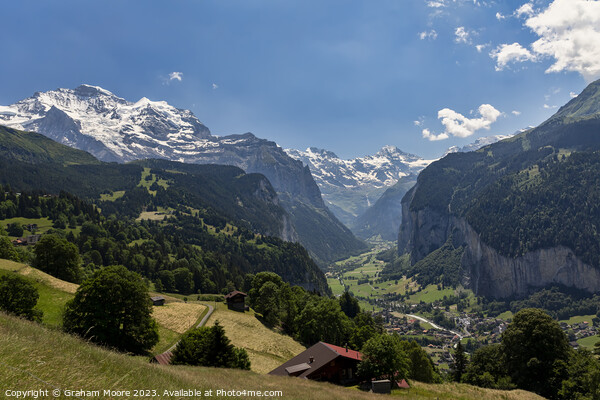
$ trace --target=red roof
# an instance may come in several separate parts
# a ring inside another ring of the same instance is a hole
[[[407,389],[411,387],[410,386],[405,379],[402,379],[401,381],[397,383],[397,385],[399,388],[403,388]]]
[[[362,356],[360,352],[342,347],[322,342],[326,345],[326,346],[333,350],[341,356],[361,361],[362,360]]]
[[[173,354],[170,350],[165,352],[154,356],[151,362],[155,362],[162,365],[169,365]]]

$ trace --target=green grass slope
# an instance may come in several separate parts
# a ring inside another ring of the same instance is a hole
[[[329,384],[293,378],[260,375],[250,371],[195,367],[149,365],[147,358],[133,357],[109,351],[58,331],[0,313],[0,390],[3,395],[9,390],[49,390],[50,398],[54,389],[60,394],[57,398],[134,398],[134,391],[138,390],[136,398],[168,398],[172,399],[193,398],[180,393],[170,393],[164,391],[191,390],[212,391],[212,397],[217,397],[217,390],[240,391],[240,395],[222,395],[217,398],[234,398],[238,399],[257,398],[241,391],[281,391],[280,395],[272,396],[281,399],[373,399],[381,396]],[[395,391],[395,397],[410,399],[487,399],[532,400],[541,398],[533,394],[521,391],[504,392],[457,384],[439,385],[416,384],[410,391]],[[98,396],[81,393],[76,396],[65,396],[65,390],[99,390]],[[103,390],[130,391],[130,395],[104,395]]]

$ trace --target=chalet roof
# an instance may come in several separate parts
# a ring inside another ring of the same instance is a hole
[[[159,354],[155,356],[151,359],[151,362],[155,362],[161,365],[169,365],[173,354],[171,351],[166,351],[166,352]]]
[[[306,363],[303,363],[296,365],[285,368],[285,369],[288,374],[293,374],[302,371],[304,371],[311,368],[312,367],[308,364]]]
[[[153,296],[149,298],[153,301],[157,301],[164,300],[166,299],[162,296]]]
[[[245,297],[248,295],[240,291],[235,290],[225,295],[225,299],[233,298],[234,297],[240,295]]]
[[[322,342],[319,342],[290,360],[268,373],[272,375],[288,376],[292,373],[302,371],[299,368],[305,364],[309,367],[296,376],[301,377],[308,378],[320,369],[339,357],[349,358],[358,362],[362,357],[358,351],[352,350]]]

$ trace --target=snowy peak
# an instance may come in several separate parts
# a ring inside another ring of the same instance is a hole
[[[443,157],[450,153],[465,152],[475,151],[479,149],[499,141],[510,138],[517,134],[523,131],[510,135],[497,135],[478,138],[474,142],[461,147],[456,146],[452,146],[444,153]]]
[[[364,186],[371,186],[375,188],[381,188],[393,185],[402,177],[412,174],[417,174],[432,161],[423,159],[417,156],[403,152],[394,146],[385,146],[375,154],[348,160],[341,159],[333,152],[312,147],[304,151],[289,149],[285,150],[290,156],[301,161],[310,168],[312,174],[322,190],[326,190],[327,186],[343,188],[350,188]]]
[[[206,146],[206,140],[212,138],[209,130],[195,117],[191,111],[178,109],[163,101],[153,101],[145,97],[134,103],[126,100],[101,87],[85,84],[73,89],[60,89],[44,92],[37,92],[32,96],[9,106],[0,106],[0,124],[19,129],[36,131],[62,143],[79,147],[106,161],[127,161],[144,157],[173,158],[175,154],[184,155],[196,148]]]

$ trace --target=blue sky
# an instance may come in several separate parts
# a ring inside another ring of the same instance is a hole
[[[345,158],[371,154],[387,143],[428,158],[440,156],[451,145],[464,145],[482,136],[509,133],[543,121],[594,79],[600,78],[600,2],[591,0],[498,1],[470,0],[314,0],[293,1],[289,0],[43,1],[19,0],[3,4],[2,61],[0,65],[0,104],[9,105],[36,92],[86,83],[101,86],[132,102],[142,97],[166,101],[179,108],[189,109],[217,135],[250,132],[284,146],[302,149],[311,146],[326,148]]]

